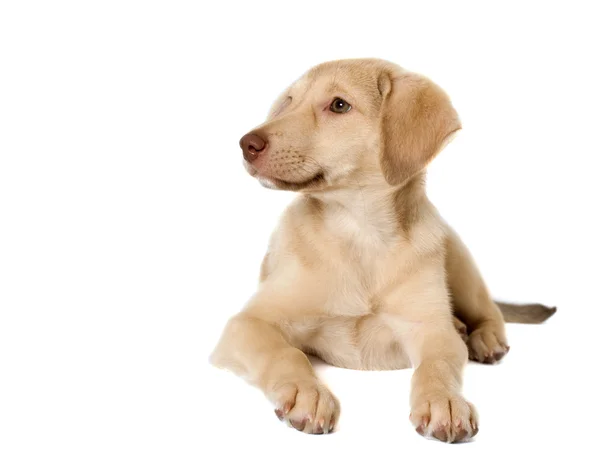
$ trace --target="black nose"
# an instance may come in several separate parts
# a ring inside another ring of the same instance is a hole
[[[257,134],[253,133],[248,133],[242,137],[239,144],[242,149],[245,160],[249,162],[253,162],[260,154],[265,148],[267,144],[267,141]]]

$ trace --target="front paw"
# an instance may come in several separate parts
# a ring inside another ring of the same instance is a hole
[[[477,435],[478,430],[478,418],[477,413],[473,405],[465,400],[460,394],[443,396],[425,397],[415,403],[411,409],[410,419],[419,434],[428,438],[434,438],[447,443],[466,441]]]
[[[339,403],[333,394],[322,384],[317,381],[301,381],[299,382],[290,382],[277,385],[268,395],[276,406],[275,413],[279,419],[301,432],[312,434],[324,434],[332,432],[339,417],[340,409]]]
[[[470,359],[482,363],[494,363],[502,359],[508,352],[510,348],[507,343],[504,328],[504,323],[492,323],[488,322],[481,325],[473,330],[473,332],[469,335],[467,343]]]

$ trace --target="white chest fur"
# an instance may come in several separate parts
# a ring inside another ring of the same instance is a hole
[[[298,277],[301,283],[299,288],[315,297],[309,313],[303,312],[290,316],[286,324],[288,334],[296,346],[319,356],[332,364],[349,368],[372,369],[403,368],[410,365],[401,345],[390,326],[388,297],[398,293],[398,286],[403,284],[420,265],[420,260],[441,240],[434,235],[436,221],[435,214],[419,216],[424,225],[413,225],[410,234],[402,228],[394,205],[380,196],[363,197],[359,196],[341,203],[330,199],[315,210],[301,204],[292,212],[294,222],[290,222],[286,237],[294,240],[282,245],[285,257],[289,258],[289,248],[293,249],[293,256],[298,258],[298,276],[294,273],[288,283],[294,283]]]

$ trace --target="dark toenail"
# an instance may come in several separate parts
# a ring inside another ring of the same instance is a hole
[[[306,423],[306,420],[298,421],[291,420],[290,422],[293,427],[299,431],[303,431],[305,427]]]
[[[456,436],[455,441],[461,441],[467,437],[468,433],[465,429],[460,429]]]
[[[442,429],[437,429],[439,430],[434,431],[433,436],[438,439],[445,442],[449,439],[448,438],[446,431]]]

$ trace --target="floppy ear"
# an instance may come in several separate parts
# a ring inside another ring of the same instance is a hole
[[[459,118],[448,97],[442,89],[424,77],[412,73],[392,74],[386,72],[380,76],[378,84],[383,98],[381,120],[382,143],[380,155],[380,165],[386,181],[392,185],[399,185],[423,169],[444,147],[461,127]]]

